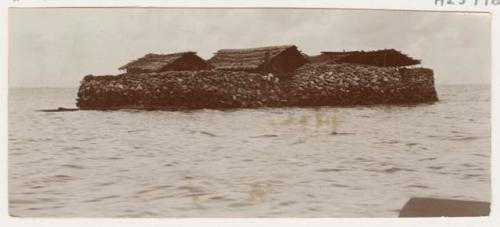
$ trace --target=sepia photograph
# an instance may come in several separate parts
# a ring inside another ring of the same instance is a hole
[[[492,46],[491,15],[487,13],[357,9],[253,8],[8,8],[8,212],[11,217],[32,218],[343,218],[469,217],[489,216],[492,198],[491,179],[491,102]]]

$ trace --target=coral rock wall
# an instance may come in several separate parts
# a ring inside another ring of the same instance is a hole
[[[219,108],[242,107],[275,106],[280,105],[280,98],[284,96],[276,81],[259,74],[242,72],[218,71],[171,71],[162,73],[136,74],[126,74],[118,76],[86,76],[82,82],[78,94],[77,106],[83,109],[130,108]]]
[[[432,70],[423,68],[399,68],[380,67],[351,64],[317,63],[303,65],[289,78],[280,80],[271,74],[264,75],[253,73],[209,70],[203,71],[174,71],[159,73],[125,74],[114,76],[85,76],[78,91],[77,106],[83,109],[149,108],[153,109],[172,108],[245,108],[254,107],[342,105],[379,104],[406,104],[437,101]]]
[[[435,91],[433,73],[431,69],[417,68],[405,68],[401,69],[390,67],[381,67],[351,64],[339,64],[320,63],[316,64],[309,64],[302,67],[296,72],[291,81],[288,91],[288,97],[290,105],[306,106],[325,105],[349,105],[372,104],[404,104],[424,102],[437,101],[437,96]]]

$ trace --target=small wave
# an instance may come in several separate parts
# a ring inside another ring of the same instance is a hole
[[[344,169],[332,168],[324,168],[315,170],[317,172],[337,172],[344,171]]]
[[[414,188],[427,189],[430,187],[423,185],[411,184],[413,185],[408,185],[404,187],[409,188]]]
[[[474,156],[483,157],[489,158],[490,156],[489,155],[479,154],[473,154]]]
[[[279,205],[282,206],[288,206],[293,205],[298,203],[295,201],[283,201],[285,202],[280,202]]]
[[[442,140],[459,141],[466,141],[479,139],[482,137],[476,136],[458,136],[460,135],[452,136],[444,136],[432,135],[428,135],[430,136],[426,136],[429,138]]]
[[[332,132],[331,135],[353,135],[356,133],[342,132]]]
[[[233,201],[233,199],[230,199],[223,196],[213,196],[208,198],[209,200],[218,201],[224,201],[226,202]]]
[[[171,163],[167,163],[162,166],[170,167],[174,166],[178,164],[177,162],[173,162]]]
[[[160,186],[155,186],[151,188],[142,190],[135,192],[137,194],[144,194],[155,191],[162,190],[164,189],[174,187],[170,185],[158,185]]]
[[[207,193],[205,193],[203,188],[202,187],[194,186],[181,186],[177,188],[184,191],[187,191],[192,194],[200,195],[204,195]]]
[[[204,131],[200,131],[201,134],[207,135],[211,137],[217,137],[217,135],[209,132]]]
[[[99,186],[104,186],[111,185],[116,183],[116,181],[108,181],[110,182],[106,182],[97,184]]]
[[[264,135],[252,136],[249,138],[269,138],[278,137],[278,135],[272,134],[266,134]]]
[[[153,197],[149,200],[153,201],[158,200],[169,198],[175,197],[172,195],[162,195],[160,196]]]
[[[384,140],[376,143],[381,144],[395,144],[399,143],[399,141],[395,140]]]
[[[426,168],[434,170],[439,170],[443,168],[443,166],[429,166]]]
[[[461,165],[461,166],[468,167],[474,167],[476,166],[468,163],[464,163],[462,164]]]
[[[470,178],[481,177],[484,175],[480,174],[466,174],[465,173],[464,178]]]
[[[60,175],[49,176],[51,177],[46,177],[41,180],[41,182],[49,183],[54,182],[66,182],[74,179],[73,178],[73,177],[67,175],[59,174]]]
[[[233,208],[237,208],[250,206],[254,204],[246,202],[237,202],[235,203],[229,204],[229,207]]]
[[[69,164],[65,164],[61,165],[61,167],[75,169],[85,169],[85,167],[79,165]]]
[[[26,209],[36,211],[38,210],[41,210],[43,208],[37,207],[31,207]]]
[[[395,167],[393,167],[386,169],[382,170],[374,169],[368,169],[365,171],[377,172],[388,173],[392,174],[393,173],[399,172],[401,171],[414,172],[415,170],[408,169]]]
[[[137,132],[146,131],[142,129],[135,129],[133,130],[128,130],[127,133],[133,133]]]
[[[460,141],[465,141],[478,139],[481,137],[473,136],[459,136],[457,137],[453,137],[449,138],[449,140]]]
[[[361,157],[358,157],[354,159],[357,161],[364,162],[368,162],[372,161],[372,160]]]
[[[112,195],[108,196],[100,197],[96,198],[82,201],[85,202],[89,203],[92,202],[99,202],[105,200],[116,198],[117,198],[121,197],[117,195]]]
[[[383,172],[389,173],[393,173],[398,172],[403,170],[403,169],[395,167],[394,167],[387,169],[383,170]]]
[[[305,140],[299,140],[295,142],[288,144],[291,145],[301,144],[305,143]]]
[[[39,203],[39,201],[33,200],[17,199],[11,199],[10,198],[9,203],[14,204],[35,204]]]
[[[307,210],[312,212],[316,212],[322,209],[318,207],[310,207],[308,208],[307,209]]]
[[[35,189],[39,189],[44,188],[51,185],[52,184],[61,183],[65,183],[73,180],[76,178],[66,175],[59,174],[61,175],[47,176],[43,177],[30,181],[26,183],[30,188]]]
[[[334,184],[331,185],[335,187],[346,188],[350,186],[346,185],[334,183]]]
[[[90,137],[84,137],[86,138],[82,138],[77,141],[81,142],[85,142],[90,141],[96,138]]]
[[[184,128],[182,129],[181,130],[186,132],[190,134],[193,134],[197,132],[195,130],[187,129]]]

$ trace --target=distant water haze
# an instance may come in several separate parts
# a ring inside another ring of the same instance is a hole
[[[367,50],[394,48],[422,61],[424,66],[434,69],[436,84],[490,84],[490,14],[475,13],[395,11],[363,10],[289,9],[208,9],[68,8],[22,9],[11,8],[9,12],[9,86],[14,87],[77,87],[84,75],[91,74],[99,75],[119,73],[118,67],[147,53],[167,53],[191,50],[196,51],[204,58],[210,58],[215,51],[222,48],[241,48],[287,44],[295,44],[307,55],[317,55],[320,51]]]
[[[169,111],[145,111],[131,110],[109,111],[41,112],[34,111],[52,106],[71,106],[76,96],[74,89],[10,89],[9,104],[9,213],[15,216],[28,217],[396,217],[408,198],[417,197],[490,201],[490,162],[491,158],[490,97],[489,86],[437,86],[440,102],[413,106],[375,106],[304,108],[270,108],[222,110]]]

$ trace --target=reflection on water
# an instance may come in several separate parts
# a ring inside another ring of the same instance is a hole
[[[207,110],[181,112],[128,110],[114,111],[36,112],[40,109],[74,106],[76,89],[11,89],[9,96],[9,199],[10,213],[15,216],[67,217],[72,216],[95,217],[395,217],[402,206],[411,196],[419,196],[490,201],[490,137],[489,88],[485,86],[446,86],[437,88],[442,101],[433,105],[332,108],[269,108],[223,111]]]

